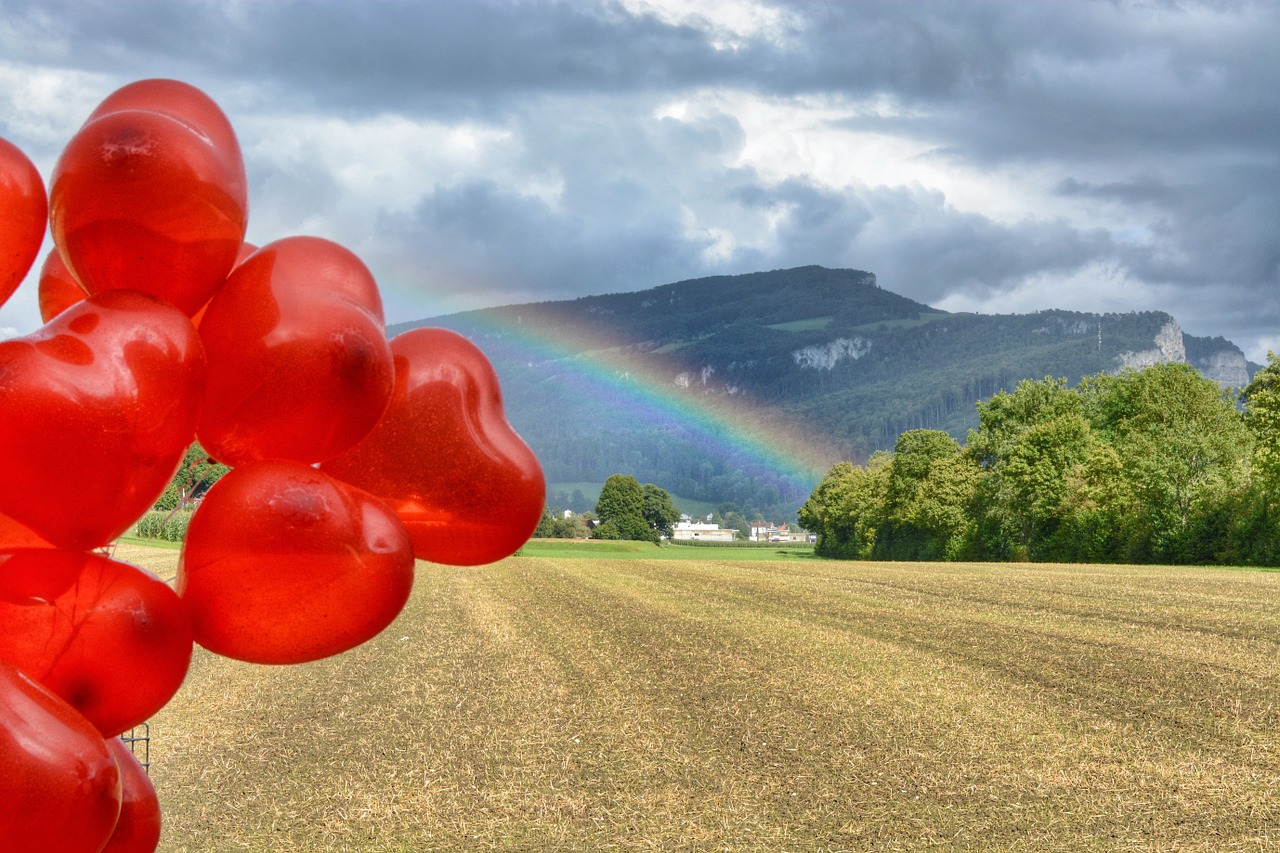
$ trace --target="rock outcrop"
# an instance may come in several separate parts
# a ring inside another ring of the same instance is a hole
[[[1135,352],[1125,352],[1118,356],[1122,367],[1139,369],[1165,363],[1185,363],[1187,360],[1182,330],[1175,320],[1170,319],[1157,333],[1154,339],[1152,349]]]
[[[845,338],[841,337],[823,345],[808,346],[791,352],[791,356],[795,363],[802,368],[809,368],[825,370],[831,370],[844,358],[858,359],[870,351],[871,343],[861,337]]]

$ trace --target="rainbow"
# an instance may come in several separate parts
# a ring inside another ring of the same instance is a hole
[[[780,410],[738,396],[709,396],[678,387],[669,376],[642,371],[607,340],[594,340],[586,352],[566,347],[534,324],[496,312],[466,312],[467,332],[481,349],[501,347],[503,353],[517,352],[531,363],[554,363],[558,378],[576,393],[589,396],[623,414],[631,422],[674,432],[709,456],[720,461],[729,472],[738,469],[749,476],[780,482],[791,495],[807,495],[834,462],[849,457],[850,451],[799,419]],[[416,323],[388,328],[392,334],[401,329]],[[449,325],[447,317],[441,317],[441,325]]]

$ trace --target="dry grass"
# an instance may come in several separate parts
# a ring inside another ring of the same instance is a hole
[[[297,668],[254,667],[198,653],[183,692],[151,722],[153,774],[165,811],[163,850],[425,851],[430,850],[1249,850],[1280,846],[1280,574],[1159,568],[517,558],[475,570],[420,564],[417,588],[403,616],[379,638],[345,655]],[[122,546],[119,554],[169,577],[176,553]]]

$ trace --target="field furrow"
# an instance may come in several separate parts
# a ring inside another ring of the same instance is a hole
[[[349,653],[285,669],[242,664],[199,652],[183,690],[152,722],[154,777],[166,814],[164,850],[921,850],[1251,850],[1280,844],[1280,574],[1203,569],[889,564],[795,561],[514,557],[488,567],[462,569],[423,564],[408,608],[384,634]]]

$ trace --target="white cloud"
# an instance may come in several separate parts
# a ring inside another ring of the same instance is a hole
[[[264,240],[292,233],[323,233],[332,240],[366,241],[384,214],[407,214],[435,185],[449,185],[481,175],[491,175],[507,154],[511,133],[505,129],[466,122],[453,124],[421,121],[398,115],[379,115],[354,119],[288,114],[251,117],[237,125],[253,188],[251,203],[251,232]],[[498,168],[499,177],[515,180],[509,169]]]
[[[785,40],[790,29],[796,21],[796,16],[785,8],[748,0],[623,0],[622,5],[634,14],[652,15],[672,25],[693,27],[708,32],[712,36],[711,45],[718,50],[734,50],[742,47],[751,40],[760,39],[780,43]]]

